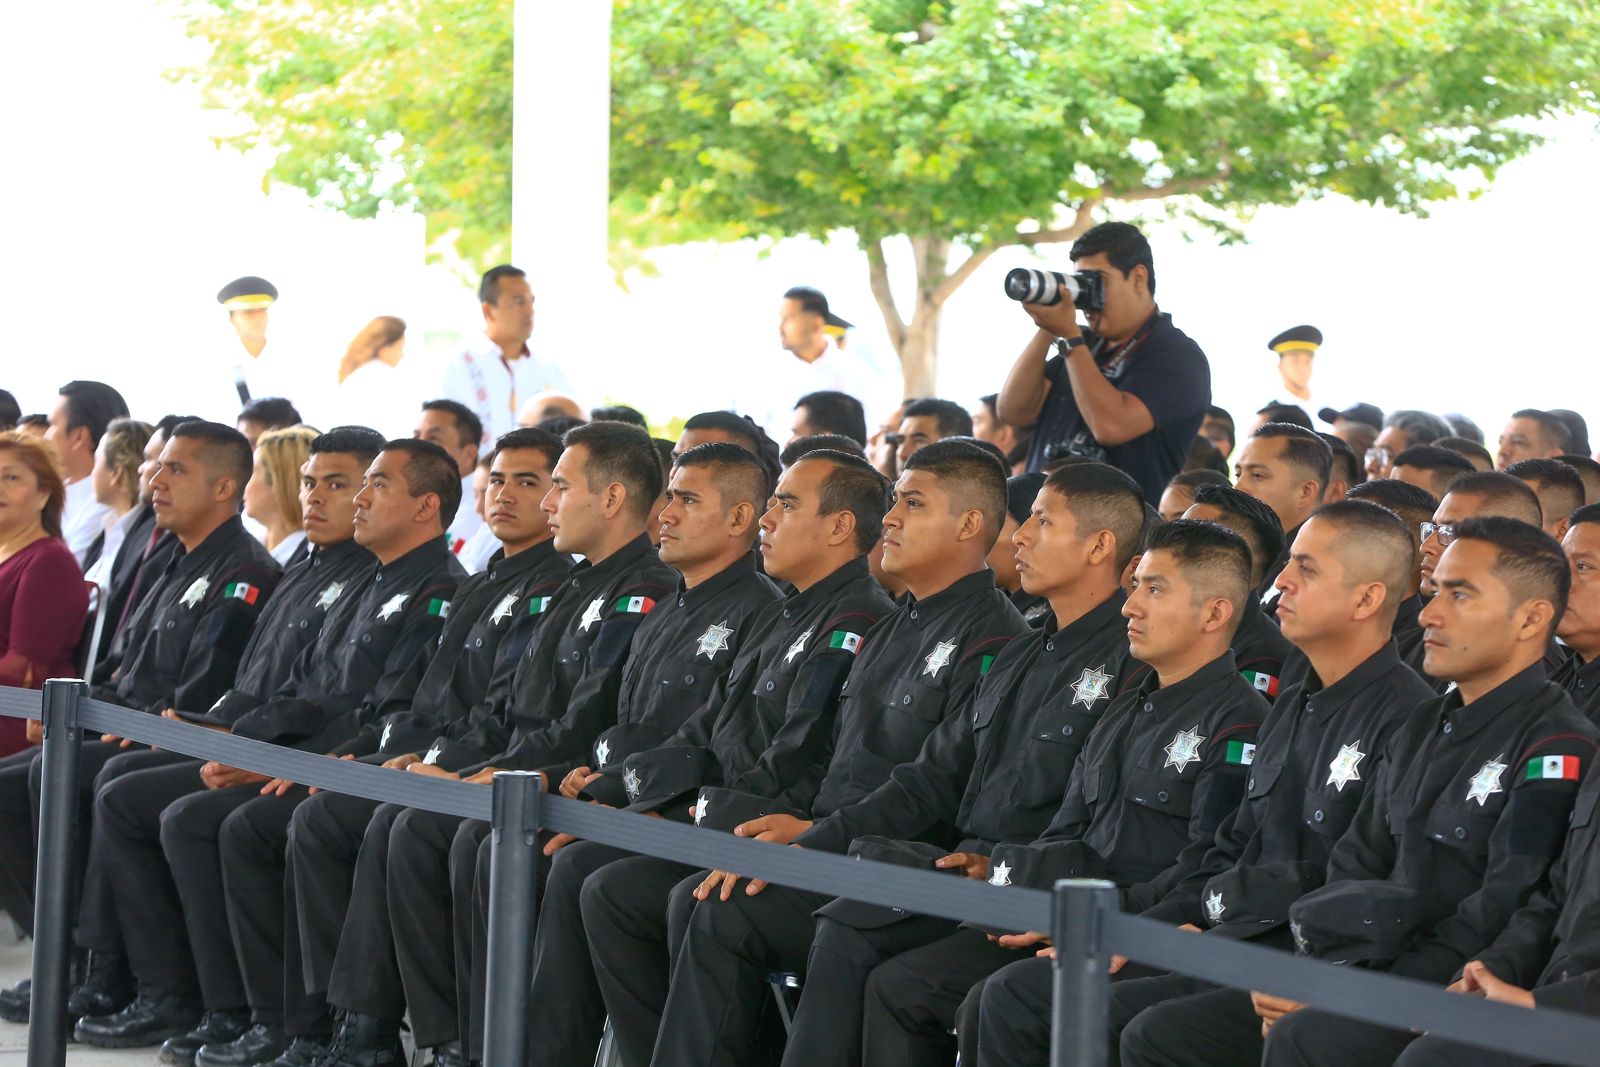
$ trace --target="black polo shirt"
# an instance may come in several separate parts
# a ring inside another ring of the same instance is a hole
[[[1123,444],[1101,448],[1093,439],[1072,392],[1065,361],[1060,354],[1049,358],[1044,369],[1049,391],[1035,426],[1028,459],[1028,471],[1042,471],[1049,461],[1051,445],[1077,445],[1130,475],[1140,486],[1150,504],[1157,503],[1169,480],[1182,469],[1212,396],[1208,359],[1198,345],[1172,324],[1169,314],[1156,312],[1144,334],[1136,333],[1121,349],[1132,347],[1132,354],[1119,360],[1120,351],[1097,339],[1090,347],[1096,362],[1111,384],[1143,401],[1156,423],[1151,431]]]
[[[1593,722],[1600,726],[1600,656],[1584,663],[1573,651],[1550,675],[1551,681],[1563,687],[1580,710]]]

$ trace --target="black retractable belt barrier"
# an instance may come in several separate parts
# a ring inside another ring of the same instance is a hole
[[[1600,1021],[1557,1010],[1529,1010],[1445,992],[1434,985],[1363,969],[1335,966],[1223,937],[1203,937],[1115,910],[1115,892],[1106,883],[1062,881],[1052,894],[1020,887],[1001,888],[924,871],[758,842],[661,819],[647,819],[554,795],[541,795],[537,774],[498,773],[493,789],[292,750],[88,699],[81,680],[51,680],[42,697],[46,730],[35,932],[33,1005],[28,1067],[62,1067],[69,933],[75,902],[68,900],[81,733],[104,733],[324,789],[493,823],[486,1063],[519,1062],[526,1033],[539,830],[554,831],[651,856],[924,914],[1024,931],[1051,932],[1059,953],[1054,974],[1052,1065],[1103,1067],[1108,1033],[1106,960],[1111,951],[1151,966],[1231,988],[1259,990],[1372,1024],[1444,1034],[1455,1041],[1548,1063],[1589,1067],[1600,1044]],[[0,687],[0,716],[40,718],[40,693]]]

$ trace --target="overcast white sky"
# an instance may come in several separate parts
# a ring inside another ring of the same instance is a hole
[[[65,9],[46,4],[0,43],[7,151],[0,182],[7,248],[0,270],[0,381],[30,409],[46,409],[57,385],[71,377],[100,377],[120,386],[139,415],[183,408],[187,385],[230,338],[213,294],[224,281],[246,272],[267,276],[283,291],[276,320],[328,382],[347,341],[372,315],[396,313],[409,321],[411,359],[436,358],[479,320],[471,291],[445,269],[424,265],[421,220],[403,215],[361,223],[318,210],[292,191],[263,195],[259,162],[213,148],[208,139],[228,118],[202,111],[191,89],[167,83],[161,73],[190,54],[169,5],[142,0],[94,0]],[[1259,212],[1238,247],[1185,239],[1178,226],[1152,226],[1161,304],[1211,355],[1217,400],[1241,414],[1280,393],[1266,341],[1284,327],[1311,321],[1327,334],[1315,384],[1328,402],[1465,411],[1494,436],[1508,411],[1521,406],[1574,406],[1600,426],[1600,353],[1585,309],[1595,305],[1592,260],[1600,219],[1593,178],[1600,170],[1600,140],[1591,119],[1554,123],[1552,144],[1504,171],[1493,189],[1476,199],[1440,205],[1426,221],[1335,200]],[[584,352],[567,354],[585,402],[630,401],[660,419],[734,401],[752,372],[781,354],[776,343],[776,300],[790,284],[816,284],[859,329],[853,342],[887,368],[895,361],[867,286],[864,258],[848,238],[829,245],[790,240],[763,255],[752,245],[667,249],[656,256],[663,276],[635,281]],[[1065,265],[1062,248],[997,255],[949,303],[944,321],[940,393],[967,402],[996,388],[1032,326],[1000,291],[1000,277],[1015,264]]]

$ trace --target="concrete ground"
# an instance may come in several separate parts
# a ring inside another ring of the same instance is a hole
[[[157,1062],[154,1048],[116,1051],[91,1049],[72,1043],[65,1061],[72,1067],[150,1067]],[[10,923],[0,919],[0,971],[0,987],[7,987],[30,974],[32,941],[15,939],[9,929]],[[26,1051],[28,1046],[26,1026],[0,1022],[0,1067],[22,1067],[26,1062]]]

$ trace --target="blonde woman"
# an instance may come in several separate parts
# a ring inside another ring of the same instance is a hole
[[[304,425],[264,433],[259,439],[255,450],[253,472],[244,492],[245,513],[264,528],[263,544],[280,565],[286,567],[305,541],[299,496],[301,469],[308,460],[310,443],[320,432]]]

